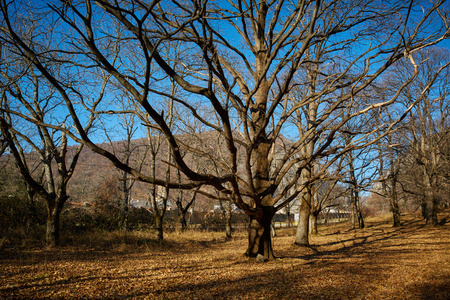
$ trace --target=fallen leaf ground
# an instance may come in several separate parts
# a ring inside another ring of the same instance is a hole
[[[0,298],[9,299],[172,299],[450,299],[450,223],[434,228],[427,228],[418,216],[405,216],[402,228],[392,228],[387,220],[367,220],[367,228],[360,230],[351,230],[347,224],[320,226],[320,236],[311,238],[311,248],[293,246],[295,228],[279,230],[274,240],[274,253],[279,259],[265,263],[257,263],[242,256],[246,246],[245,232],[239,233],[231,240],[226,240],[223,233],[209,233],[190,232],[181,234],[173,233],[167,234],[166,242],[159,244],[144,237],[105,234],[104,239],[111,238],[116,242],[95,242],[95,235],[81,245],[74,243],[57,250],[41,249],[4,249],[0,251]]]

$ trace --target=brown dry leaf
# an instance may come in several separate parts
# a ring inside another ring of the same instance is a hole
[[[450,299],[450,224],[435,228],[426,228],[418,217],[405,218],[405,226],[393,229],[387,221],[368,221],[366,230],[351,230],[344,224],[320,227],[321,235],[312,238],[312,248],[293,246],[293,229],[280,230],[274,240],[274,250],[279,259],[265,263],[257,263],[242,256],[246,246],[245,233],[237,233],[234,239],[226,240],[223,233],[204,233],[168,234],[166,245],[153,245],[133,249],[126,245],[117,250],[82,249],[67,247],[53,252],[41,249],[25,250],[5,250],[0,259],[0,298],[32,299],[115,298],[150,299]]]

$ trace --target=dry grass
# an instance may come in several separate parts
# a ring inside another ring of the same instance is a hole
[[[367,228],[363,230],[351,230],[345,224],[320,227],[321,235],[312,239],[312,248],[293,246],[293,229],[280,230],[274,240],[274,250],[279,259],[265,263],[257,263],[244,257],[246,242],[244,233],[239,233],[233,240],[226,240],[223,233],[188,232],[183,234],[171,233],[166,235],[166,242],[158,243],[148,238],[148,234],[143,233],[123,234],[115,233],[87,236],[83,240],[55,251],[42,249],[26,250],[4,250],[0,259],[0,298],[53,299],[68,298],[199,299],[450,299],[450,223],[436,228],[426,228],[421,218],[410,216],[405,218],[405,226],[393,229],[387,220],[381,219],[367,220]]]

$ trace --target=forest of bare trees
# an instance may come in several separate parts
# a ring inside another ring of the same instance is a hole
[[[171,203],[178,209],[180,227],[187,227],[186,214],[197,206],[218,204],[226,219],[236,210],[248,219],[248,241],[246,255],[264,261],[273,259],[271,225],[276,214],[281,212],[298,216],[294,244],[308,247],[311,234],[317,234],[316,219],[320,212],[336,208],[350,212],[353,229],[364,228],[364,199],[380,197],[387,203],[395,226],[401,226],[401,209],[421,209],[427,225],[438,226],[437,211],[449,206],[450,102],[448,97],[450,56],[447,40],[450,34],[448,1],[384,1],[372,0],[350,1],[197,1],[111,1],[103,0],[30,2],[0,0],[1,173],[23,185],[29,204],[40,200],[46,207],[46,243],[60,245],[60,215],[73,193],[81,194],[81,185],[91,192],[97,175],[82,183],[83,155],[95,152],[102,176],[113,175],[122,229],[129,230],[129,208],[137,189],[150,205],[147,209],[154,218],[159,240],[163,238],[165,212]],[[1,197],[18,196],[2,178]],[[91,201],[96,197],[93,192],[82,197]]]

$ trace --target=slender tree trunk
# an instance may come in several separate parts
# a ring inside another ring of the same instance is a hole
[[[393,227],[397,227],[401,226],[400,217],[400,208],[399,208],[397,192],[393,189],[395,189],[395,185],[390,193],[390,195],[387,195],[388,201],[389,201],[390,209],[392,213],[393,219]],[[388,190],[386,189],[385,189],[386,191]]]
[[[179,228],[178,226],[179,231],[183,232],[187,228],[187,224],[186,217],[187,209],[184,208],[182,204],[182,196],[183,198],[182,192],[180,189],[178,192],[177,200],[176,198],[176,203],[178,211],[178,220]]]
[[[291,215],[290,210],[290,206],[288,206],[287,209],[287,214],[286,212],[287,220],[287,226],[289,229],[292,225]]]
[[[155,226],[157,233],[157,240],[162,241],[164,239],[163,232],[163,217],[158,215],[159,216],[155,216]]]
[[[393,215],[393,227],[397,227],[401,226],[400,217],[400,209],[398,203],[397,191],[393,190],[391,206],[391,210]],[[394,188],[395,190],[395,185]]]
[[[355,172],[354,160],[352,150],[348,154],[350,171],[349,169],[350,183],[349,181],[350,187],[350,193],[352,205],[352,211],[351,220],[353,229],[359,228],[361,229],[365,227],[364,222],[361,210],[357,178]]]
[[[272,237],[275,237],[276,236],[276,232],[275,223],[273,220],[271,223],[271,233]]]
[[[231,210],[232,210],[231,202],[226,202],[224,205],[223,201],[220,201],[220,206],[223,213],[223,215],[225,219],[225,228],[226,238],[228,239],[232,237],[232,214]]]
[[[253,217],[250,218],[250,221],[248,233],[248,248],[245,255],[249,257],[256,257],[257,261],[264,261],[276,259],[273,254],[271,231],[270,226],[273,218],[274,212],[273,206],[262,206],[262,210],[261,214],[257,218]]]
[[[129,192],[127,192],[124,197],[123,217],[123,230],[128,231],[130,230],[129,221],[129,212],[130,200],[130,196]]]
[[[396,208],[393,208],[392,212],[393,216],[393,227],[397,227],[401,226],[400,217],[400,211],[398,207],[398,204]]]
[[[397,227],[401,226],[400,219],[400,209],[398,203],[398,197],[396,189],[396,180],[392,180],[391,185],[392,183],[392,187],[388,187],[386,180],[383,179],[382,182],[383,194],[384,192],[385,197],[388,201],[393,218],[393,227]]]
[[[305,246],[309,246],[309,228],[310,208],[310,204],[307,199],[307,195],[305,195],[302,200],[299,211],[299,220],[297,226],[296,236],[295,243],[296,245]]]
[[[310,222],[309,226],[310,234],[313,235],[318,235],[317,223],[318,213],[319,212],[312,212],[310,215]]]
[[[359,192],[357,191],[355,191],[355,199],[357,215],[357,219],[358,223],[357,224],[359,229],[363,229],[365,226],[365,225],[361,209],[361,204],[359,196]]]
[[[159,209],[156,199],[157,192],[156,191],[156,187],[153,186],[150,193],[150,197],[152,205],[152,209],[154,214],[155,222],[155,227],[157,234],[157,240],[158,240],[162,241],[164,237],[163,234],[163,222],[165,211],[165,207],[164,203],[162,206],[164,207],[160,208]]]
[[[186,229],[188,224],[187,225],[186,215],[193,204],[194,202],[199,188],[198,188],[194,190],[192,198],[190,200],[184,208],[183,205],[183,201],[182,203],[183,197],[183,191],[179,189],[177,198],[176,203],[178,210],[179,221],[180,231],[182,232]],[[177,169],[178,180],[181,181],[181,172]]]
[[[363,216],[361,210],[359,210],[358,217],[358,224],[360,229],[361,229],[365,228],[365,224]]]
[[[227,208],[225,212],[226,222],[226,238],[231,238],[232,236],[232,218],[231,209]]]
[[[357,228],[361,229],[365,227],[365,225],[363,217],[361,210],[361,206],[360,202],[359,193],[358,191],[353,189],[351,192],[352,194],[352,214],[351,218],[352,222],[352,227],[353,229],[357,229]]]
[[[353,190],[351,190],[351,219],[352,229],[356,229],[357,227],[357,213],[356,204],[353,193]]]
[[[126,204],[125,202],[124,211],[123,224],[123,228],[125,231],[129,231],[130,230],[129,221],[129,205],[128,200]]]
[[[123,200],[123,211],[122,222],[123,230],[128,231],[129,229],[128,218],[129,214],[130,196],[130,189],[128,184],[127,175],[129,174],[123,171],[122,174],[122,180]],[[127,155],[127,164],[129,160],[129,155]],[[128,145],[127,148],[129,147]]]
[[[179,227],[181,232],[185,231],[187,227],[186,214],[187,213],[183,210],[179,210]]]
[[[23,182],[25,184],[27,192],[27,199],[26,203],[27,207],[31,214],[31,218],[30,223],[37,223],[39,219],[39,215],[35,204],[35,200],[36,191],[33,190],[24,179]]]

